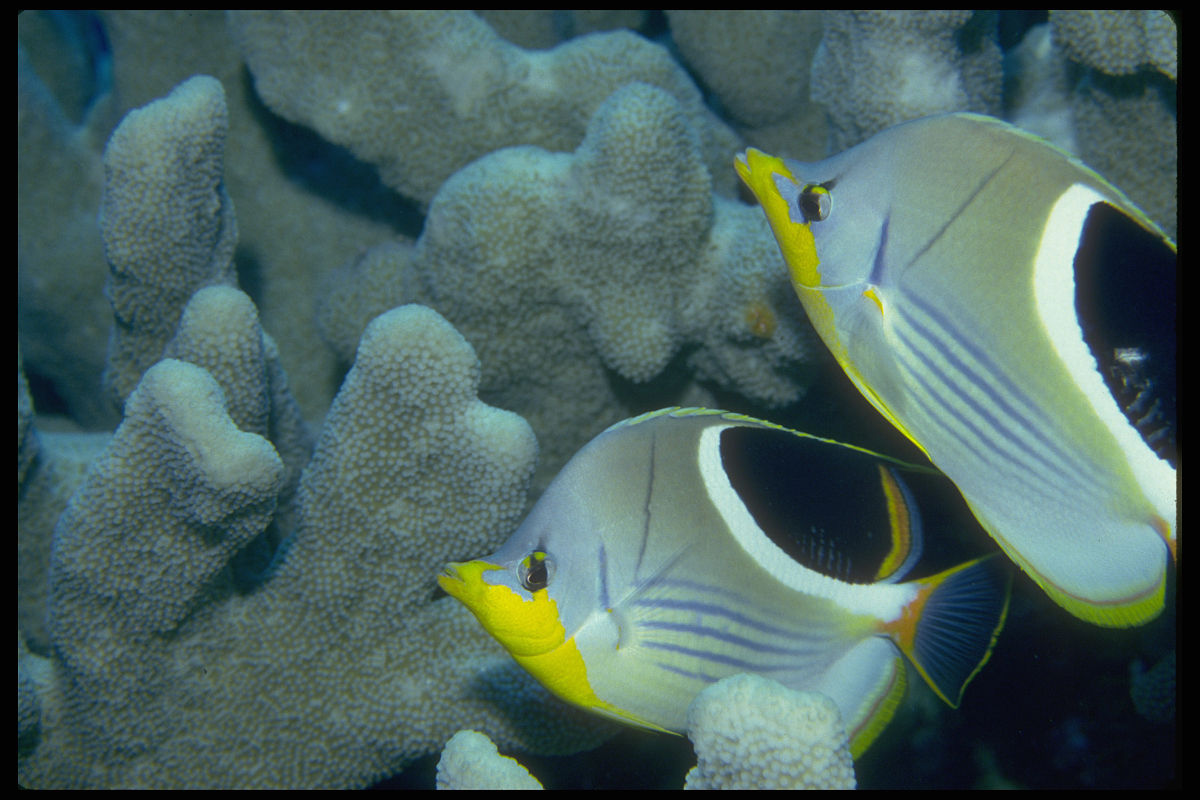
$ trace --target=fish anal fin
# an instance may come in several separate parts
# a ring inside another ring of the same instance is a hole
[[[860,642],[829,667],[815,688],[835,701],[842,713],[842,719],[850,739],[852,757],[857,759],[885,729],[895,713],[906,692],[907,680],[903,659],[891,642],[883,638],[871,636]],[[810,682],[792,688],[808,690],[814,688]]]

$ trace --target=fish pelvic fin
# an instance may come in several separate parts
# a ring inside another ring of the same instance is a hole
[[[917,596],[909,603],[900,619],[886,626],[885,630],[936,694],[953,708],[958,708],[967,685],[988,661],[1007,614],[1011,588],[1011,576],[999,554],[992,554],[914,582],[919,588]]]

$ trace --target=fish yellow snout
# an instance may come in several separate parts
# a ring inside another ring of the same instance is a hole
[[[450,562],[437,580],[442,589],[459,601],[471,611],[485,629],[515,656],[539,655],[552,651],[565,641],[565,632],[558,615],[557,606],[544,589],[527,595],[504,583],[491,584],[483,578],[484,572],[503,571],[505,567],[483,560],[466,562]]]
[[[450,562],[445,565],[442,572],[437,578],[438,585],[449,595],[461,600],[461,594],[464,588],[464,580],[462,575],[459,570],[462,565],[458,562]]]

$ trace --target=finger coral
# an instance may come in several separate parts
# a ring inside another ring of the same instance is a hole
[[[553,150],[571,150],[579,143],[589,117],[610,93],[637,80],[659,86],[677,98],[704,139],[703,155],[711,167],[723,166],[725,150],[734,140],[708,115],[693,84],[665,50],[625,31],[581,37],[548,51],[527,51],[502,39],[485,21],[468,12],[399,12],[339,13],[235,12],[230,24],[265,102],[284,117],[304,123],[378,167],[385,184],[426,203],[449,176],[479,156],[507,146],[530,144]]]
[[[1000,50],[994,38],[979,28],[995,27],[995,20],[982,12],[951,10],[925,11],[845,11],[831,12],[826,18],[824,35],[812,61],[812,97],[829,109],[835,152],[848,148],[899,122],[933,114],[959,110],[999,114],[1001,93]]]
[[[1163,180],[1164,175],[1177,174],[1176,86],[1178,67],[1178,33],[1174,22],[1165,10],[1069,10],[1052,12],[1049,24],[1054,41],[1073,65],[1075,78],[1068,100],[1076,132],[1075,149],[1084,160],[1132,196],[1173,236],[1177,233],[1177,189],[1175,180]],[[1130,120],[1134,123],[1136,135],[1130,135]]]
[[[158,360],[166,343],[173,334],[184,305],[196,289],[212,283],[230,283],[233,279],[233,252],[237,239],[236,221],[230,199],[223,186],[223,146],[228,124],[223,87],[212,77],[199,76],[180,85],[168,97],[131,112],[114,131],[105,153],[105,192],[100,221],[111,277],[107,288],[115,316],[106,378],[120,403],[130,393],[145,369]]]
[[[547,481],[584,442],[583,433],[621,418],[622,409],[609,374],[636,383],[656,378],[684,350],[693,374],[763,403],[781,405],[800,397],[805,387],[802,365],[814,349],[810,332],[797,315],[769,243],[764,244],[762,216],[713,193],[697,136],[684,111],[670,93],[636,82],[612,94],[597,111],[578,150],[568,156],[530,147],[502,149],[457,172],[435,196],[424,231],[412,251],[387,244],[338,277],[321,315],[328,335],[350,355],[362,326],[378,308],[414,299],[438,307],[477,348],[485,368],[481,386],[490,399],[527,417],[543,443],[542,478]]]
[[[537,447],[520,417],[485,406],[473,396],[478,366],[468,345],[431,310],[405,306],[372,323],[301,482],[298,525],[262,582],[249,592],[237,592],[232,569],[234,554],[267,527],[283,482],[283,464],[269,441],[232,424],[219,386],[203,368],[167,358],[148,370],[126,405],[126,419],[58,522],[49,579],[52,656],[19,655],[20,703],[20,782],[42,786],[353,786],[380,779],[465,726],[492,717],[491,734],[527,748],[570,738],[572,712],[559,708],[487,641],[451,600],[432,601],[434,566],[496,544],[523,508],[524,488]],[[492,703],[480,682],[487,674],[524,713],[512,718]]]
[[[1153,66],[1173,79],[1177,77],[1178,53],[1175,25],[1166,12],[1158,10],[1091,11],[1076,10],[1055,11],[1051,18],[1056,38],[1063,46],[1067,56],[1109,75],[1130,75],[1144,65]]]

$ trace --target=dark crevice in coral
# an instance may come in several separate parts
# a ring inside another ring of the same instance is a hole
[[[34,408],[39,415],[55,415],[70,416],[69,406],[59,393],[53,380],[40,374],[26,362],[25,367],[26,377]]]
[[[386,224],[398,234],[415,239],[420,235],[425,220],[417,203],[402,197],[382,183],[375,167],[356,158],[349,150],[328,142],[306,127],[289,122],[271,112],[256,94],[249,70],[243,67],[242,78],[247,90],[248,104],[270,141],[276,162],[288,177],[306,189],[358,216]]]
[[[1018,46],[1023,40],[1028,31],[1034,27],[1048,22],[1049,18],[1048,12],[1043,10],[1002,10],[998,12],[996,30],[999,44],[1002,50],[1007,52]]]
[[[263,271],[261,263],[254,249],[239,243],[235,250],[234,257],[234,265],[237,277],[238,287],[249,296],[257,308],[263,308]]]
[[[631,416],[665,407],[680,404],[680,399],[694,378],[687,364],[688,355],[696,348],[684,347],[678,352],[661,372],[649,381],[640,382],[627,379],[609,368],[606,373],[610,387],[623,408],[629,409]]]

